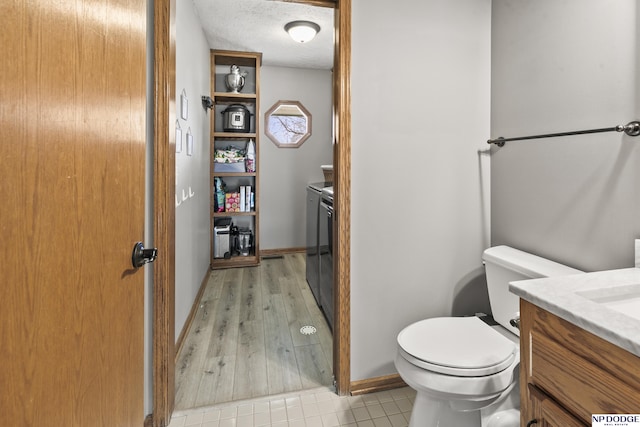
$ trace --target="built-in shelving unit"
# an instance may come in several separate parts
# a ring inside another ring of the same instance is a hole
[[[214,104],[211,116],[211,214],[211,269],[222,268],[251,266],[260,264],[259,249],[259,177],[258,172],[260,167],[259,152],[259,106],[261,53],[231,51],[211,50],[211,79],[212,97]],[[253,239],[249,255],[245,256],[233,253],[228,258],[216,257],[215,221],[224,217],[230,217],[236,227],[251,230]],[[255,141],[255,172],[226,172],[216,171],[214,156],[216,149],[223,149],[230,146],[243,149],[249,140]],[[254,206],[250,211],[240,212],[217,212],[215,198],[215,177],[221,178],[225,183],[227,192],[240,192],[240,186],[250,186],[253,193]],[[250,121],[249,132],[226,132],[223,127],[223,111],[233,104],[245,106],[250,113]],[[231,93],[224,82],[232,64],[238,66],[242,73],[246,73],[244,86],[239,93]]]

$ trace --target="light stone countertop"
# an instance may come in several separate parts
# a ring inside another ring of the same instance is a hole
[[[640,268],[622,269],[572,275],[511,282],[509,288],[511,292],[565,320],[590,332],[640,357],[640,301],[638,301],[638,309],[635,313],[635,318],[608,307],[596,301],[616,300],[616,296],[625,295],[640,297]]]

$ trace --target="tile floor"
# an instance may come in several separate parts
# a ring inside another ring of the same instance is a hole
[[[339,397],[330,388],[322,388],[224,404],[175,412],[169,427],[336,427],[340,426],[355,427],[407,427],[415,396],[415,391],[408,387],[398,389],[356,396]]]

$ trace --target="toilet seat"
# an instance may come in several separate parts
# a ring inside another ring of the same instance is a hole
[[[410,325],[401,331],[397,338],[400,351],[407,361],[417,366],[430,371],[448,375],[463,377],[477,377],[495,374],[504,370],[511,366],[517,357],[519,360],[518,348],[514,343],[476,317],[443,317],[423,320]]]

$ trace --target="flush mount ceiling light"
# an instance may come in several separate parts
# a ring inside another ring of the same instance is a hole
[[[287,31],[293,40],[300,43],[305,43],[311,41],[320,30],[320,26],[313,22],[307,21],[295,21],[287,23],[284,27],[285,31]]]

